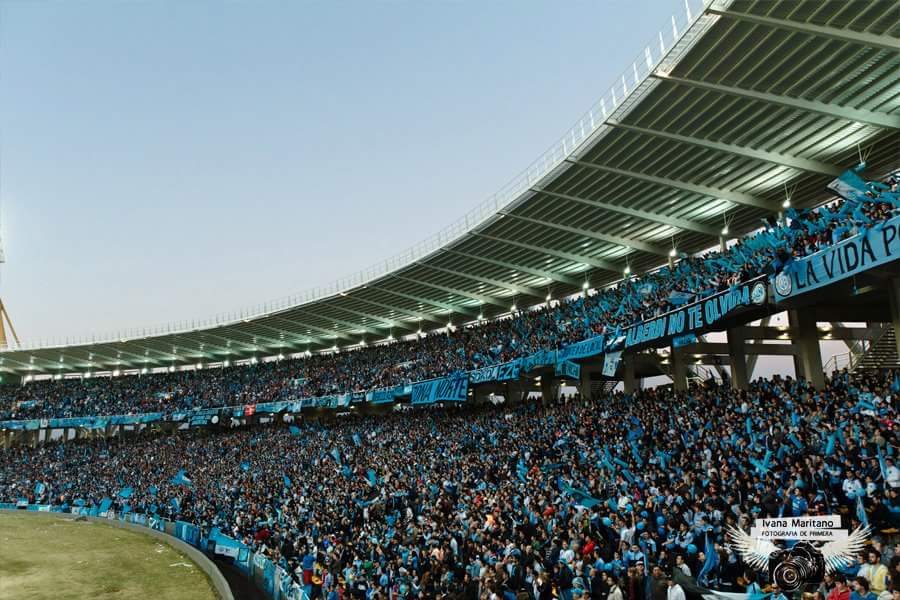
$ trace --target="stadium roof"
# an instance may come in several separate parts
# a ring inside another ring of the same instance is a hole
[[[730,238],[758,228],[762,218],[779,213],[787,196],[794,207],[814,206],[828,200],[825,184],[864,155],[874,176],[896,169],[900,150],[900,6],[897,2],[693,1],[639,56],[605,96],[557,144],[505,188],[449,228],[392,259],[330,286],[202,322],[189,322],[78,341],[15,347],[0,353],[1,371],[23,374],[156,368],[344,347],[437,328],[510,312],[511,305],[527,306],[579,292],[586,281],[594,289],[620,280],[626,267],[636,274],[664,264],[674,245],[681,252],[696,252],[716,245],[725,226]]]

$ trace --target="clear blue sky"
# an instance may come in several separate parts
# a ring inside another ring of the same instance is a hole
[[[278,2],[90,1],[70,2],[0,1],[0,191],[6,256],[0,290],[23,340],[87,334],[208,316],[324,284],[397,253],[453,221],[500,188],[561,136],[613,83],[684,4],[676,0],[608,0],[592,2]]]

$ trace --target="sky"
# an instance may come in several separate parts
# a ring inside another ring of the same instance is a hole
[[[684,4],[675,0],[389,2],[55,1],[0,1],[0,209],[6,264],[0,268],[0,293],[23,341],[58,339],[207,317],[320,286],[388,258],[447,226],[501,188],[553,144],[618,78]]]

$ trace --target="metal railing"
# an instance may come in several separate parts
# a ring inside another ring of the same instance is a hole
[[[669,72],[679,59],[718,17],[706,14],[706,9],[712,5],[728,4],[729,0],[683,0],[684,8],[672,17],[654,40],[646,46],[606,93],[577,121],[567,133],[530,165],[501,189],[445,229],[394,256],[330,284],[234,311],[218,314],[210,318],[172,322],[155,327],[133,328],[105,334],[39,340],[11,346],[7,350],[24,350],[121,341],[152,336],[184,333],[258,318],[339,294],[361,286],[418,261],[483,224],[514,203],[591,139],[609,128],[607,121],[614,118],[621,119],[643,95],[645,82],[653,71]]]
[[[823,366],[823,372],[829,374],[845,369],[849,372],[853,372],[856,368],[864,359],[867,353],[879,343],[886,333],[890,325],[886,324],[874,324],[870,327],[877,330],[871,340],[856,340],[853,344],[848,346],[848,351],[843,353],[837,353],[827,360]]]

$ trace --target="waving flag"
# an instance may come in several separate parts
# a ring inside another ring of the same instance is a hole
[[[182,485],[188,487],[192,487],[192,481],[185,474],[185,469],[180,469],[175,476],[171,479],[171,483],[175,485]]]
[[[697,577],[697,582],[702,585],[708,585],[709,577],[711,573],[719,564],[719,556],[715,549],[712,537],[708,532],[706,536],[705,551],[705,561],[701,570]]]

